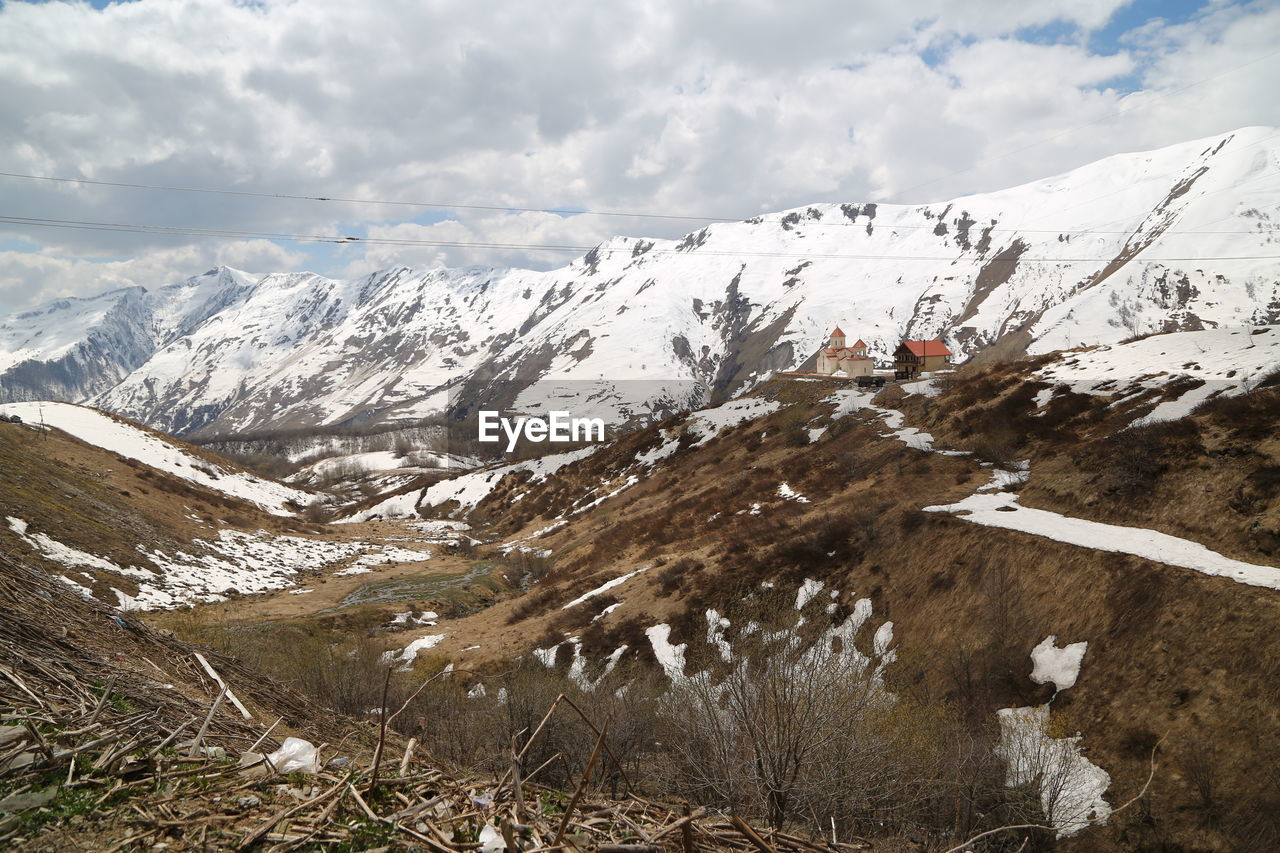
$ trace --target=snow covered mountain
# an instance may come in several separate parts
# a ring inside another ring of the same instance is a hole
[[[1142,333],[1280,323],[1280,243],[1275,211],[1280,194],[1280,129],[1250,128],[1145,153],[1117,155],[1068,173],[1011,189],[928,205],[821,204],[735,223],[714,223],[679,240],[612,239],[561,269],[543,272],[509,269],[391,269],[346,282],[301,272],[253,276],[222,268],[150,294],[134,289],[60,303],[0,320],[0,400],[46,398],[87,401],[177,435],[424,417],[461,401],[467,406],[538,406],[533,397],[591,397],[597,409],[623,416],[690,408],[743,391],[775,370],[804,366],[836,323],[867,342],[873,355],[885,361],[901,338],[942,336],[965,358],[990,348],[1008,354],[1117,342]]]
[[[83,402],[113,387],[163,347],[185,335],[232,302],[249,287],[254,277],[224,267],[152,293],[140,287],[113,290],[94,297],[62,299],[35,309],[0,318],[0,400],[6,402],[44,400]]]

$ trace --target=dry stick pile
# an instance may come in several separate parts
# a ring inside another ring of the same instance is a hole
[[[312,849],[410,846],[439,853],[577,851],[656,853],[659,849],[769,853],[850,853],[867,845],[819,844],[785,833],[756,831],[739,819],[631,797],[615,801],[589,790],[594,769],[612,758],[600,729],[593,757],[571,798],[530,782],[542,768],[522,773],[521,759],[542,731],[541,725],[511,757],[511,770],[499,781],[459,780],[414,755],[415,742],[391,744],[386,723],[375,731],[309,706],[299,694],[264,680],[229,659],[203,651],[214,664],[206,668],[192,647],[76,594],[41,571],[0,554],[0,847],[92,833],[103,850],[134,849],[164,841],[171,849]],[[250,725],[226,701],[228,685],[251,703],[338,744],[341,756],[314,774],[280,776],[234,759],[275,746],[276,725]],[[587,718],[563,696],[549,707],[543,726],[560,704]],[[389,724],[399,712],[389,714],[384,702],[381,718]]]

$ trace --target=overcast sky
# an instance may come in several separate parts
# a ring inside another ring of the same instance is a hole
[[[930,202],[1052,175],[1110,154],[1152,148],[1252,125],[1280,126],[1280,3],[1092,0],[573,0],[502,2],[435,0],[264,0],[139,0],[122,3],[8,2],[0,4],[0,172],[314,196],[740,218],[818,201]],[[236,231],[588,246],[613,234],[674,237],[700,226],[692,221],[345,204],[78,185],[0,177],[0,215],[76,221],[181,226]],[[224,263],[253,272],[305,269],[348,277],[395,264],[559,266],[572,255],[516,249],[311,245],[261,239],[218,240],[0,224],[0,312],[127,285],[160,286]]]

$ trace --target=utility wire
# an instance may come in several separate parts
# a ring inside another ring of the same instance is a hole
[[[166,191],[341,203],[505,212],[528,212],[607,217],[636,217],[640,218],[708,222],[782,222],[785,216],[772,214],[741,218],[613,211],[575,210],[547,208],[462,204],[439,202],[417,202],[394,200],[346,198],[211,188],[202,188],[101,181],[96,180],[0,172],[0,177],[67,183]],[[1099,234],[1129,234],[1131,230],[1112,230],[997,227],[988,229],[992,233]],[[1256,230],[1237,231],[1233,230],[1204,231],[1187,229],[1170,229],[1164,233],[1219,234],[1256,234]],[[935,230],[937,225],[896,224],[880,226],[898,230]],[[854,221],[823,222],[824,226],[864,228],[867,223]],[[1094,199],[1072,206],[1078,207],[1098,199]]]
[[[643,212],[575,210],[561,208],[463,204],[444,202],[419,202],[398,200],[349,198],[214,188],[203,188],[107,181],[6,172],[0,171],[0,177],[61,183],[176,192],[214,194],[248,197],[341,203],[505,212],[530,212],[607,217],[629,217],[686,221],[725,222],[781,222],[786,216],[777,213],[741,218]],[[980,229],[994,233],[1099,234],[1128,234],[1131,230],[994,227]],[[1128,186],[1073,204],[1032,220],[1036,221],[1132,190]],[[1228,230],[1207,231],[1194,229],[1170,229],[1164,233],[1208,234],[1241,234],[1280,229]],[[935,230],[935,225],[900,224],[887,226],[897,230]],[[1280,136],[1280,131],[1246,144],[1240,150],[1256,147]],[[1156,181],[1163,177],[1174,177],[1187,167],[1183,166],[1174,171],[1151,176],[1145,181]],[[823,223],[827,226],[864,227],[866,223],[837,221]],[[1277,172],[1268,172],[1245,179],[1244,183],[1273,176]],[[1237,185],[1200,194],[1206,195],[1234,189]],[[1130,217],[1121,217],[1111,222],[1118,222]]]
[[[638,253],[635,245],[619,247],[495,242],[430,240],[402,238],[374,238],[332,235],[285,234],[273,232],[219,230],[194,227],[29,218],[0,214],[0,222],[22,226],[133,233],[141,233],[188,237],[196,236],[224,239],[268,239],[310,243],[366,244],[409,246],[505,249],[529,251],[554,251],[579,253],[688,254],[691,250],[654,248]],[[824,253],[705,250],[698,249],[698,256],[767,257],[813,259],[916,261],[955,261],[956,257],[890,254]],[[1280,255],[1205,255],[1201,256],[1142,258],[1143,262],[1178,262],[1248,260],[1280,260]],[[1112,258],[1082,257],[1028,257],[1024,255],[1016,258],[989,258],[986,262],[1030,263],[1108,263]]]

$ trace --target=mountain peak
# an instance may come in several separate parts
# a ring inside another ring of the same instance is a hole
[[[867,343],[868,355],[886,365],[901,339],[943,339],[961,361],[996,345],[1007,354],[1113,343],[1145,333],[1280,322],[1280,253],[1269,246],[1277,225],[1264,199],[1280,197],[1280,133],[1267,128],[1246,128],[1194,142],[1114,157],[1019,187],[929,205],[815,204],[737,222],[713,223],[676,240],[613,237],[559,269],[542,272],[488,267],[421,270],[399,265],[348,281],[297,271],[254,276],[225,266],[146,296],[148,316],[134,318],[152,337],[122,356],[111,342],[139,337],[63,325],[64,337],[82,346],[76,384],[44,386],[44,396],[85,400],[165,430],[237,430],[375,420],[418,419],[439,412],[454,387],[483,400],[513,400],[548,380],[616,381],[615,412],[644,411],[648,401],[627,396],[656,392],[694,405],[753,387],[774,370],[797,368],[815,354],[836,322]],[[41,366],[42,376],[69,351],[48,346],[52,334],[41,340],[4,340],[10,367],[23,360]],[[0,371],[0,395],[27,394],[35,372],[19,392],[8,374]],[[623,377],[656,379],[654,389],[621,382]]]

